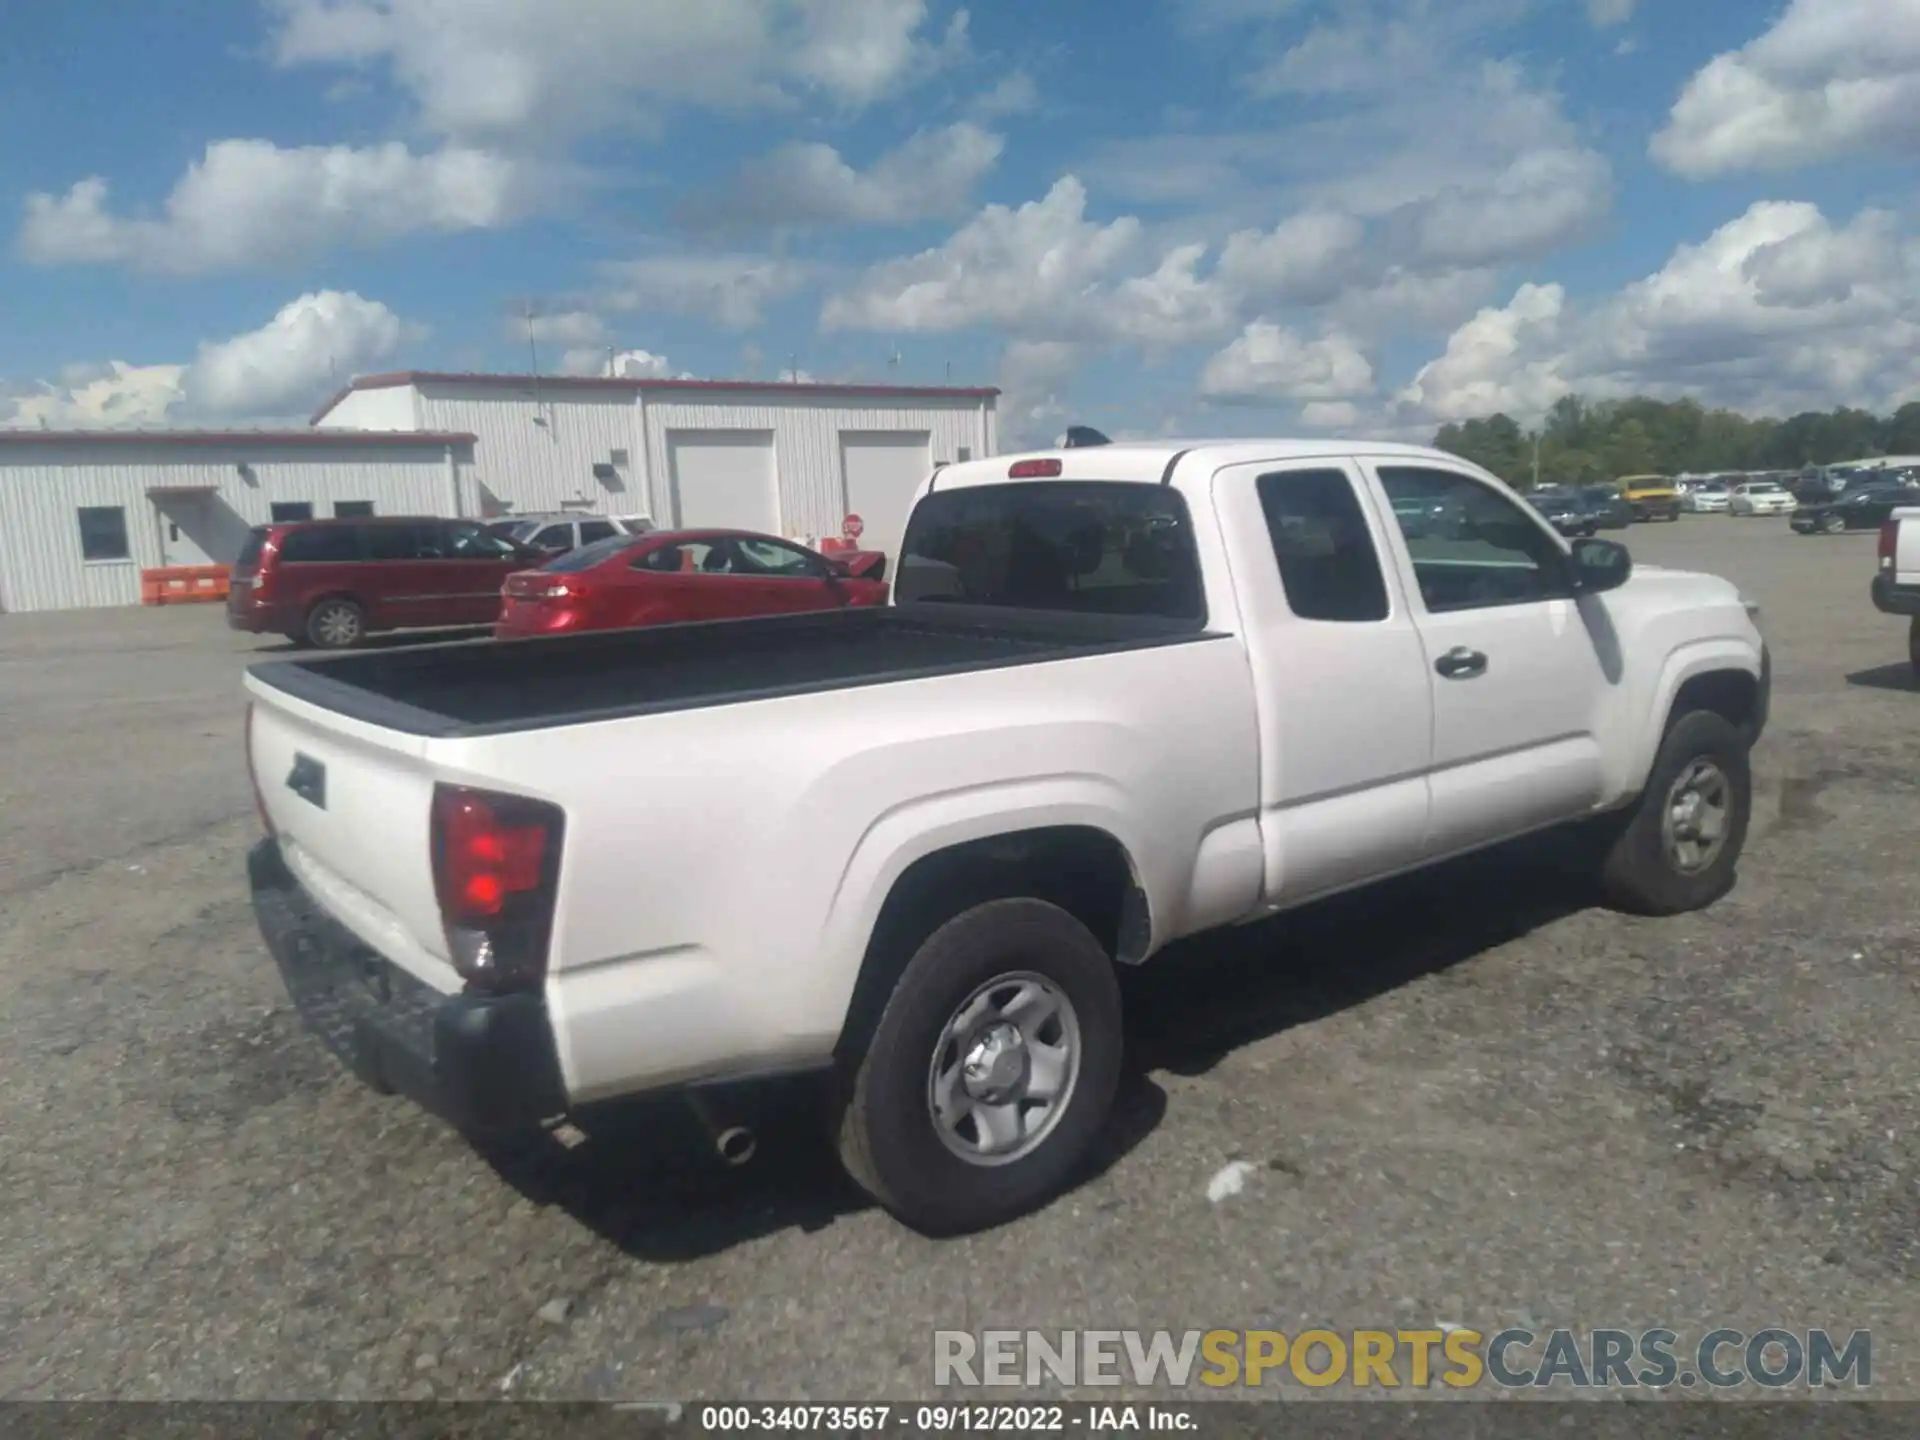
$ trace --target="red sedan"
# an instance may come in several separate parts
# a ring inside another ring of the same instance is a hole
[[[787,540],[744,531],[689,530],[615,536],[580,548],[538,569],[516,572],[506,578],[495,636],[510,638],[877,605],[886,600],[885,557],[870,551],[828,558]]]

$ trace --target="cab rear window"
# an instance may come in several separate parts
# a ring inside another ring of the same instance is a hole
[[[913,509],[896,577],[897,604],[939,602],[1090,614],[1150,616],[1202,626],[1206,613],[1192,526],[1183,497],[1166,487],[1129,482],[1066,481],[1045,483],[985,485],[929,494]]]

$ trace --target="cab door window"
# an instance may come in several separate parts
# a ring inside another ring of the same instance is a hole
[[[1481,481],[1450,471],[1414,466],[1379,466],[1377,473],[1403,537],[1427,612],[1437,613],[1569,598],[1574,594],[1566,554],[1552,535],[1517,503]]]

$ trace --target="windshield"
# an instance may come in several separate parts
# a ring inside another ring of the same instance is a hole
[[[567,573],[585,570],[638,543],[645,537],[623,534],[617,534],[580,547],[555,558],[539,568],[548,573]]]
[[[1124,482],[1067,481],[1041,484],[1006,483],[929,494],[912,510],[896,578],[896,600],[901,604],[936,601],[1093,614],[1153,616],[1202,624],[1205,607],[1190,520],[1182,496],[1164,487]]]
[[[1772,482],[1752,482],[1745,487],[1747,494],[1777,493],[1780,487]]]

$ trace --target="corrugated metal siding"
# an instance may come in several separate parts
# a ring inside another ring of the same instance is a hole
[[[213,486],[213,517],[222,536],[237,536],[250,526],[269,522],[273,502],[310,502],[316,518],[330,517],[334,500],[371,500],[378,514],[453,514],[453,495],[444,452],[360,447],[336,457],[307,451],[163,446],[148,452],[50,447],[10,447],[0,463],[0,606],[9,612],[131,604],[139,602],[139,570],[163,564],[161,511],[148,492],[155,487]],[[76,510],[90,505],[124,508],[131,560],[121,562],[82,562]],[[471,467],[471,457],[462,452],[455,460],[462,475]],[[244,478],[236,468],[244,461],[252,479]],[[233,555],[214,555],[218,563],[230,563]]]
[[[479,486],[518,512],[558,511],[568,502],[584,502],[600,513],[655,516],[643,470],[635,397],[629,392],[547,397],[500,387],[428,386],[419,391],[421,428],[474,434],[478,438],[471,513],[483,513]],[[630,460],[620,468],[617,488],[595,478],[593,465],[610,463],[614,450],[625,450]]]
[[[407,431],[422,429],[416,410],[416,396],[411,386],[399,386],[349,392],[319,423],[317,428]]]
[[[759,403],[692,403],[656,394],[644,398],[648,474],[654,515],[669,523],[672,512],[667,463],[668,432],[682,430],[772,430],[785,534],[806,540],[838,535],[847,510],[841,463],[840,435],[847,432],[928,431],[933,462],[954,461],[963,445],[977,458],[991,453],[988,414],[975,402],[933,407],[922,402],[871,401],[859,406],[828,406],[799,398],[783,401],[776,394]]]

